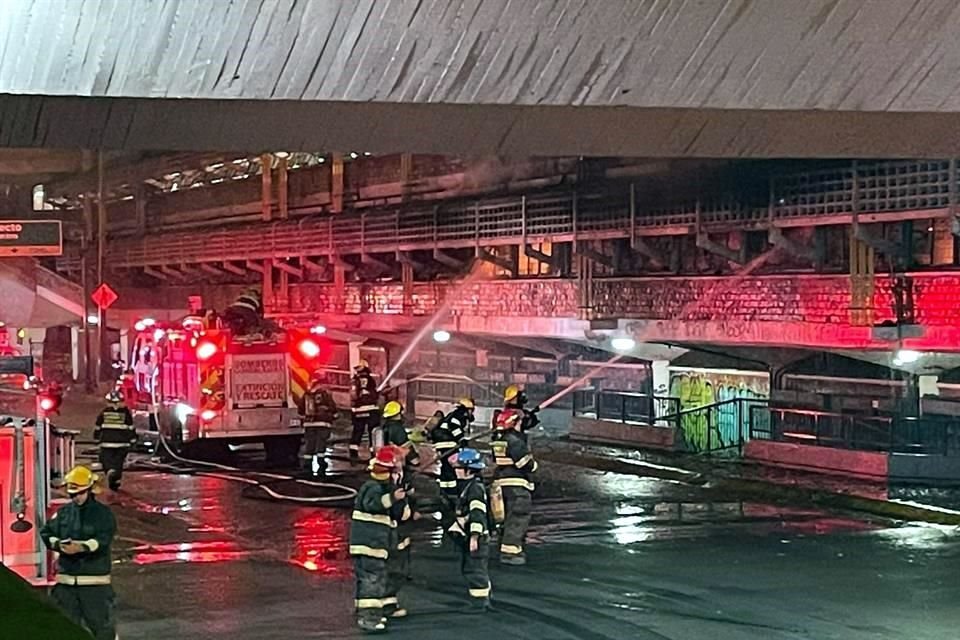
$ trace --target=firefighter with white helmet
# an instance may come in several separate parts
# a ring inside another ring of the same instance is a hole
[[[94,436],[99,448],[99,461],[106,473],[110,488],[115,491],[120,489],[124,464],[130,448],[137,444],[137,436],[131,411],[124,403],[124,395],[115,389],[106,396],[109,405],[97,416]]]
[[[109,507],[97,501],[94,494],[97,490],[98,477],[86,466],[76,466],[65,475],[65,485],[71,501],[60,508],[39,532],[45,546],[58,554],[56,584],[52,591],[52,598],[72,621],[87,627],[96,640],[114,640],[116,636],[114,613],[115,594],[111,585],[111,544],[116,531],[116,521]]]
[[[379,423],[379,411],[378,407],[379,395],[376,381],[371,372],[369,364],[366,360],[360,360],[354,368],[354,374],[351,384],[351,396],[353,429],[349,446],[350,461],[355,462],[359,459],[360,444],[366,431],[371,441],[371,453],[373,448],[372,438],[374,429]]]

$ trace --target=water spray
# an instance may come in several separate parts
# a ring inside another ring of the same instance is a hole
[[[479,261],[475,261],[471,266],[467,274],[462,280],[455,284],[442,303],[411,339],[394,364],[377,387],[377,392],[382,392],[390,381],[424,338],[445,315],[459,298],[459,294],[463,287],[473,281],[478,274]],[[449,340],[449,333],[444,331],[446,338],[443,342]]]
[[[681,321],[686,319],[694,309],[711,301],[737,284],[761,266],[777,252],[776,247],[758,256],[749,262],[719,286],[713,287],[704,298],[687,303],[681,310],[676,319]],[[553,404],[600,372],[621,360],[626,354],[619,354],[594,368],[553,395],[538,405],[536,409],[544,409]],[[646,330],[635,336],[629,338],[635,345],[646,341],[646,336],[650,331]]]

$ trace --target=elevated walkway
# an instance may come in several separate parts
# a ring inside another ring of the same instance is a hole
[[[42,328],[75,323],[83,317],[84,311],[82,290],[80,286],[27,258],[0,258],[0,320],[8,325],[18,327]]]

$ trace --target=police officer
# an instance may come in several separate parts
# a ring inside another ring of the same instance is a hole
[[[352,463],[358,461],[360,445],[365,431],[371,440],[371,456],[372,454],[372,431],[379,424],[378,407],[379,393],[377,389],[377,385],[366,360],[360,360],[354,369],[355,373],[352,380],[351,391],[353,429],[349,446],[349,454]]]
[[[304,435],[301,456],[301,465],[304,470],[316,472],[320,471],[324,465],[323,458],[333,425],[338,413],[336,404],[331,393],[325,387],[326,377],[324,371],[317,371],[311,376],[310,385],[304,398]]]
[[[500,562],[509,565],[526,565],[524,544],[531,517],[532,495],[534,488],[533,475],[539,466],[530,453],[525,436],[520,431],[523,415],[519,409],[506,408],[497,416],[496,429],[491,445],[496,465],[494,484],[503,494],[505,514],[500,550]]]
[[[123,403],[123,395],[115,389],[105,397],[110,404],[101,411],[96,420],[94,435],[99,447],[99,462],[106,473],[110,488],[115,491],[120,489],[124,464],[130,448],[137,444],[137,435],[134,425],[132,413]]]
[[[456,521],[452,526],[451,531],[460,548],[461,558],[461,572],[468,586],[468,592],[471,599],[471,611],[482,613],[490,610],[491,587],[488,570],[489,548],[489,523],[487,505],[487,493],[481,475],[485,465],[479,452],[471,448],[464,448],[456,456],[456,474],[463,487],[459,493],[455,507]]]
[[[405,500],[407,494],[402,487],[395,487],[391,481],[391,473],[397,465],[393,448],[383,447],[370,462],[371,476],[361,487],[355,500],[350,533],[349,552],[354,561],[356,581],[356,605],[357,624],[363,630],[369,632],[381,632],[386,630],[385,608],[388,604],[388,578],[387,561],[396,544],[395,521],[391,514],[395,505]]]
[[[70,502],[58,509],[54,515],[39,531],[46,548],[58,553],[56,584],[52,591],[53,599],[72,621],[88,628],[96,640],[114,640],[116,636],[114,613],[114,592],[111,585],[111,545],[116,529],[116,521],[110,509],[95,499],[93,492],[98,478],[88,467],[77,466],[67,473],[65,480]]]

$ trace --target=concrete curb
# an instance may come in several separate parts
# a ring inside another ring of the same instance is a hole
[[[892,519],[960,526],[960,512],[923,505],[864,497],[847,494],[807,489],[746,478],[714,477],[707,473],[692,471],[681,468],[594,455],[545,449],[536,453],[537,457],[542,460],[604,471],[665,479],[701,486],[708,490],[761,500],[798,504],[809,504],[844,510],[855,511]]]

